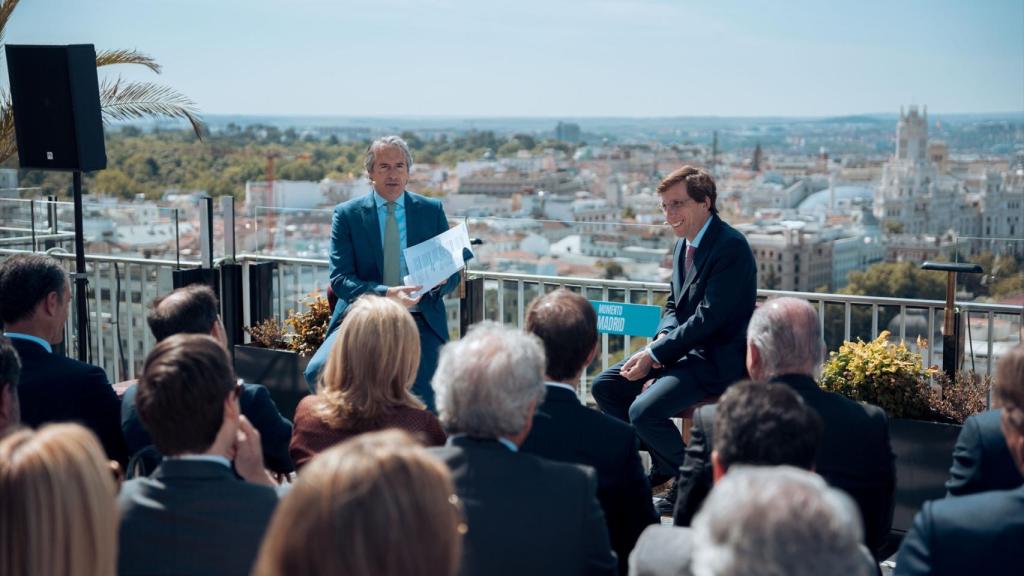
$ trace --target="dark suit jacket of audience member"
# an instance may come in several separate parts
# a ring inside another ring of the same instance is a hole
[[[647,526],[658,522],[658,517],[653,507],[651,491],[646,479],[638,453],[639,443],[632,426],[582,405],[574,392],[567,389],[548,385],[545,399],[535,415],[531,432],[521,448],[522,451],[557,461],[588,465],[596,469],[598,482],[597,495],[605,515],[612,547],[618,553],[621,573],[625,575],[629,554],[639,536]]]
[[[930,575],[936,576],[974,574],[987,576],[1020,574],[1024,563],[1024,486],[1012,490],[987,492],[926,502],[914,520],[913,526],[904,539],[898,554],[895,576]]]
[[[171,459],[165,459],[151,477],[134,479],[123,483],[118,499],[120,518],[118,574],[194,574],[247,575],[255,561],[263,535],[277,503],[277,493],[271,488],[248,483],[237,478],[229,467],[217,462]]]
[[[17,351],[21,360],[22,368],[18,389],[22,423],[34,428],[46,423],[76,421],[84,425],[97,435],[109,458],[125,464],[129,456],[119,424],[120,403],[102,368],[60,355],[47,352],[40,344],[19,338],[11,338],[12,344]]]
[[[260,435],[265,466],[271,471],[279,473],[287,473],[295,470],[288,451],[292,431],[292,423],[279,412],[266,387],[245,382],[240,400],[240,410],[258,431]],[[137,391],[137,385],[133,384],[126,391],[122,399],[121,412],[121,425],[130,455],[134,455],[153,444],[148,431],[144,428],[135,408],[135,398]]]
[[[374,423],[368,423],[346,428],[335,428],[324,422],[316,411],[319,396],[305,396],[296,408],[294,433],[290,445],[290,453],[297,469],[300,469],[317,454],[339,443],[363,433],[391,428],[396,428],[406,431],[426,446],[442,446],[445,442],[446,436],[437,417],[427,410],[402,406],[398,406]]]
[[[950,477],[946,484],[948,495],[959,496],[993,490],[1006,490],[1015,488],[1024,483],[1024,478],[1014,463],[1007,447],[1005,438],[1000,427],[1001,410],[991,410],[971,416],[965,421],[954,448]]]
[[[530,454],[515,453],[496,440],[456,436],[448,439],[447,446],[429,449],[451,469],[457,493],[462,501],[469,530],[465,537],[460,574],[467,576],[486,575],[567,576],[589,574],[616,574],[617,560],[611,551],[601,507],[595,496],[596,484],[593,470],[587,467],[549,461]]]
[[[858,504],[864,523],[866,546],[876,554],[883,545],[891,527],[894,500],[895,478],[894,456],[891,449],[887,417],[881,408],[860,403],[821,389],[809,376],[789,374],[772,379],[790,386],[823,418],[824,430],[816,461],[816,471],[832,486],[848,493]],[[689,525],[712,485],[711,455],[713,444],[715,405],[700,407],[694,414],[690,441],[677,483],[678,489],[674,520],[676,525]]]

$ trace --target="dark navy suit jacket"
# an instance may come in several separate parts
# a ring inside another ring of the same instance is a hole
[[[912,527],[903,540],[897,558],[895,576],[934,576],[974,574],[988,576],[1019,575],[1024,565],[1024,486],[1011,490],[986,492],[953,498],[947,498],[926,502],[916,516]]]
[[[991,410],[970,416],[965,422],[954,448],[950,477],[946,484],[948,495],[959,496],[992,490],[1005,490],[1015,488],[1024,483],[1024,478],[1014,463],[1007,447],[1005,438],[1000,427],[1001,410]]]
[[[45,423],[76,421],[84,425],[97,435],[109,458],[117,460],[123,464],[127,463],[128,454],[119,424],[120,402],[103,369],[74,359],[49,352],[38,343],[18,338],[10,338],[21,359],[22,369],[18,389],[22,421],[26,426],[37,427]]]
[[[165,459],[149,478],[139,478],[125,482],[118,496],[120,514],[118,574],[123,575],[162,574],[194,574],[247,575],[256,559],[263,535],[278,501],[278,494],[271,488],[249,483],[237,478],[229,467],[217,462]]]
[[[329,273],[331,286],[339,301],[350,303],[364,293],[385,296],[388,286],[383,285],[383,250],[377,210],[372,192],[337,205],[333,213],[329,262]],[[407,246],[416,245],[448,230],[449,225],[440,201],[407,191],[404,196]],[[417,306],[426,322],[444,343],[449,339],[443,296],[458,286],[459,274],[453,274],[446,283],[424,295]]]
[[[694,263],[689,274],[685,274],[685,240],[677,240],[674,250],[671,290],[657,331],[665,335],[650,345],[651,352],[669,372],[679,360],[686,357],[685,366],[709,395],[721,393],[729,385],[745,376],[746,329],[756,303],[756,264],[746,237],[713,214],[711,222],[694,255]]]
[[[521,451],[557,461],[588,465],[596,469],[598,482],[597,495],[605,515],[612,547],[619,556],[621,574],[626,574],[629,555],[639,536],[647,526],[659,521],[652,502],[651,490],[646,479],[638,453],[639,443],[632,426],[619,420],[583,406],[573,391],[548,385],[546,397],[534,416],[531,432],[521,447]]]
[[[463,504],[469,530],[464,540],[460,574],[498,576],[508,575],[559,576],[616,574],[617,563],[610,547],[602,509],[595,496],[596,483],[593,470],[587,467],[550,461],[530,454],[513,452],[496,440],[451,436],[446,446],[428,449],[448,465],[458,494]]]
[[[821,417],[825,425],[816,460],[816,471],[832,486],[848,493],[858,505],[864,523],[866,546],[875,553],[879,551],[889,533],[893,513],[895,482],[895,458],[891,449],[887,417],[881,408],[860,403],[821,389],[810,376],[792,374],[775,377],[773,381],[789,384]],[[676,525],[689,525],[712,486],[711,457],[716,405],[706,405],[694,412],[690,441],[677,483],[678,489],[674,521]]]
[[[293,426],[289,420],[281,415],[265,387],[261,385],[245,383],[239,403],[241,411],[257,430],[260,435],[265,466],[273,472],[284,473],[295,471],[288,451]],[[126,391],[122,399],[121,412],[121,425],[130,455],[134,455],[146,448],[152,446],[151,438],[138,416],[135,405],[137,386],[133,384]]]

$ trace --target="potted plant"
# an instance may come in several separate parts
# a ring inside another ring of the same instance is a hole
[[[235,370],[239,377],[249,382],[266,385],[282,414],[291,419],[298,403],[309,392],[303,374],[309,359],[324,340],[331,314],[327,299],[315,292],[306,296],[302,302],[308,309],[303,312],[289,311],[284,323],[275,318],[270,318],[245,329],[250,336],[250,344],[235,345]]]
[[[820,385],[825,389],[859,401],[871,403],[885,410],[889,418],[891,445],[896,457],[897,481],[893,522],[893,530],[905,531],[910,528],[914,516],[925,501],[943,497],[954,446],[964,420],[972,414],[987,409],[990,378],[977,376],[973,373],[959,373],[952,379],[934,367],[923,367],[920,353],[911,350],[902,342],[897,344],[889,342],[890,333],[884,330],[876,339],[868,342],[845,342],[837,352],[832,352],[824,368]],[[928,344],[919,338],[917,348],[924,348]]]

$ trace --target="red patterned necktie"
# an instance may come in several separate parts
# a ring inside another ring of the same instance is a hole
[[[688,276],[693,266],[694,260],[694,254],[696,249],[693,245],[688,243],[686,249],[684,261],[684,267],[685,275]]]

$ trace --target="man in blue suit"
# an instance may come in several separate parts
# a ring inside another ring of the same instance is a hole
[[[8,258],[0,266],[0,320],[20,358],[22,368],[18,390],[22,423],[33,428],[49,422],[77,421],[90,429],[100,440],[109,458],[126,464],[128,455],[119,424],[120,403],[102,368],[55,353],[52,348],[63,341],[71,297],[70,285],[64,270],[54,258],[40,254],[19,254]]]
[[[995,490],[957,497],[940,499],[925,503],[903,541],[897,557],[895,575],[949,575],[970,574],[1001,575],[1020,574],[1024,561],[1024,485],[1008,490]],[[1019,345],[999,362],[993,392],[996,404],[1002,407],[1001,426],[1008,450],[1018,470],[1024,474],[1024,345]]]
[[[408,308],[419,329],[421,357],[413,391],[433,411],[434,397],[430,382],[436,367],[440,348],[449,338],[443,297],[458,285],[460,275],[454,274],[446,282],[434,287],[421,296],[414,296],[421,287],[405,285],[402,279],[409,273],[403,250],[441,234],[450,229],[441,202],[405,190],[413,158],[406,142],[397,136],[387,136],[374,141],[367,150],[363,165],[374,188],[371,192],[338,205],[333,213],[329,267],[330,285],[339,299],[328,329],[328,337],[307,366],[305,376],[312,389],[326,359],[347,304],[366,293],[393,298]]]
[[[593,396],[603,412],[632,424],[652,456],[652,471],[649,477],[652,488],[674,478],[684,459],[684,444],[670,417],[710,396],[721,394],[728,385],[745,377],[746,328],[756,303],[756,267],[752,251],[743,235],[720,219],[716,207],[716,186],[710,174],[702,169],[684,165],[664,179],[657,188],[666,220],[678,239],[675,246],[671,288],[655,340],[626,360],[611,367],[596,378],[593,385]],[[644,382],[653,378],[653,384],[644,391]]]
[[[1005,490],[1015,488],[1024,484],[1024,477],[1017,468],[1009,452],[1001,427],[1002,410],[996,409],[973,415],[965,421],[954,448],[950,477],[946,483],[948,496],[960,496],[993,490]]]

